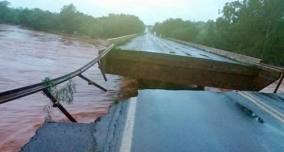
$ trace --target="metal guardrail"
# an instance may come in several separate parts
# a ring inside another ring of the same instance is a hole
[[[48,87],[44,82],[40,83],[39,83],[11,90],[3,92],[0,93],[0,104],[1,104],[20,98],[26,96],[42,91],[45,93],[45,92]],[[114,45],[111,45],[104,50],[100,51],[99,55],[94,59],[87,64],[75,71],[60,77],[50,80],[51,83],[55,85],[57,85],[64,82],[69,80],[77,76],[82,77],[82,73],[89,69],[90,68],[97,63],[99,63],[102,57],[103,57],[112,49]],[[88,82],[96,86],[95,83],[90,80]],[[59,107],[57,102],[55,106]],[[103,89],[103,91],[106,91],[106,89]]]

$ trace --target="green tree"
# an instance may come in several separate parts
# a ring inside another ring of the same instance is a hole
[[[76,8],[74,8],[76,7],[72,4],[64,6],[63,7],[59,15],[60,23],[60,27],[62,30],[64,32],[72,34],[76,32],[77,29],[79,29],[79,19]]]
[[[9,15],[7,14],[9,14],[9,10],[8,5],[11,4],[7,1],[0,1],[0,23],[6,22],[8,18]]]
[[[77,11],[76,7],[72,4],[64,6],[59,13],[53,13],[48,11],[44,11],[39,9],[27,9],[9,8],[9,2],[5,1],[0,1],[0,23],[18,24],[32,29],[48,31],[56,32],[60,32],[85,36],[92,37],[98,37],[105,38],[122,36],[130,34],[140,33],[144,31],[144,23],[137,17],[132,15],[116,14],[111,14],[108,16],[97,18],[82,13]]]
[[[260,58],[264,60],[264,62],[271,63],[278,65],[284,65],[284,0],[244,0],[242,1],[237,1],[226,3],[221,13],[222,16],[213,21],[209,21],[205,23],[192,22],[188,21],[183,21],[179,19],[172,20],[172,19],[164,21],[165,22],[155,24],[153,30],[159,34],[166,36],[188,41],[199,43],[215,47]]]

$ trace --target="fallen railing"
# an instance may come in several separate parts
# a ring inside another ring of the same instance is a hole
[[[6,103],[13,100],[33,94],[42,91],[53,103],[53,107],[56,107],[60,109],[70,121],[75,122],[77,121],[71,116],[71,115],[56,99],[48,90],[49,86],[46,85],[45,82],[41,82],[36,84],[7,91],[3,92],[0,93],[0,104]],[[99,67],[101,71],[105,81],[107,81],[105,74],[101,69],[100,66],[100,61],[114,46],[115,45],[110,45],[110,46],[103,50],[99,51],[99,55],[94,59],[79,69],[75,71],[60,77],[50,80],[51,83],[55,86],[71,79],[78,76],[79,77],[88,82],[89,85],[93,85],[97,87],[106,92],[108,90],[103,87],[97,84],[91,80],[81,74],[86,71],[97,63],[99,64]]]

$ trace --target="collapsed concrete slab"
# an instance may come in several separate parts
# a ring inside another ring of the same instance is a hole
[[[164,87],[166,89],[168,85],[161,85],[161,83],[168,84],[175,84],[176,86],[187,86],[191,85],[216,87],[220,88],[240,90],[260,90],[275,81],[280,77],[280,71],[259,66],[239,63],[231,63],[194,57],[150,52],[127,50],[123,50],[116,48],[108,53],[102,60],[102,67],[105,72],[111,74],[116,74],[136,79],[144,83],[138,87],[143,89],[151,88],[155,88],[155,83],[146,83],[149,82],[158,82],[156,86],[158,88]]]

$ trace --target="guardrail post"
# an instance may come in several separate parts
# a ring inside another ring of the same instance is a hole
[[[55,98],[48,90],[49,89],[44,89],[43,92],[52,102],[53,103],[53,107],[57,107],[71,122],[77,122],[67,110],[58,102]]]
[[[84,80],[88,82],[89,85],[93,85],[97,87],[102,90],[102,91],[107,92],[107,91],[108,90],[94,82],[81,74],[77,75]]]
[[[104,80],[107,81],[107,78],[104,71],[103,70],[101,66],[101,61],[98,61],[98,66],[100,70],[102,75],[103,75]]]
[[[278,90],[283,81],[284,77],[284,70],[281,74],[279,81],[274,91],[274,93],[277,93]]]
[[[107,81],[107,78],[104,71],[103,70],[101,64],[101,60],[100,60],[96,63],[98,63],[98,66],[100,70],[102,75],[103,75],[104,80]],[[104,50],[99,50],[99,55],[101,55],[103,51]]]

